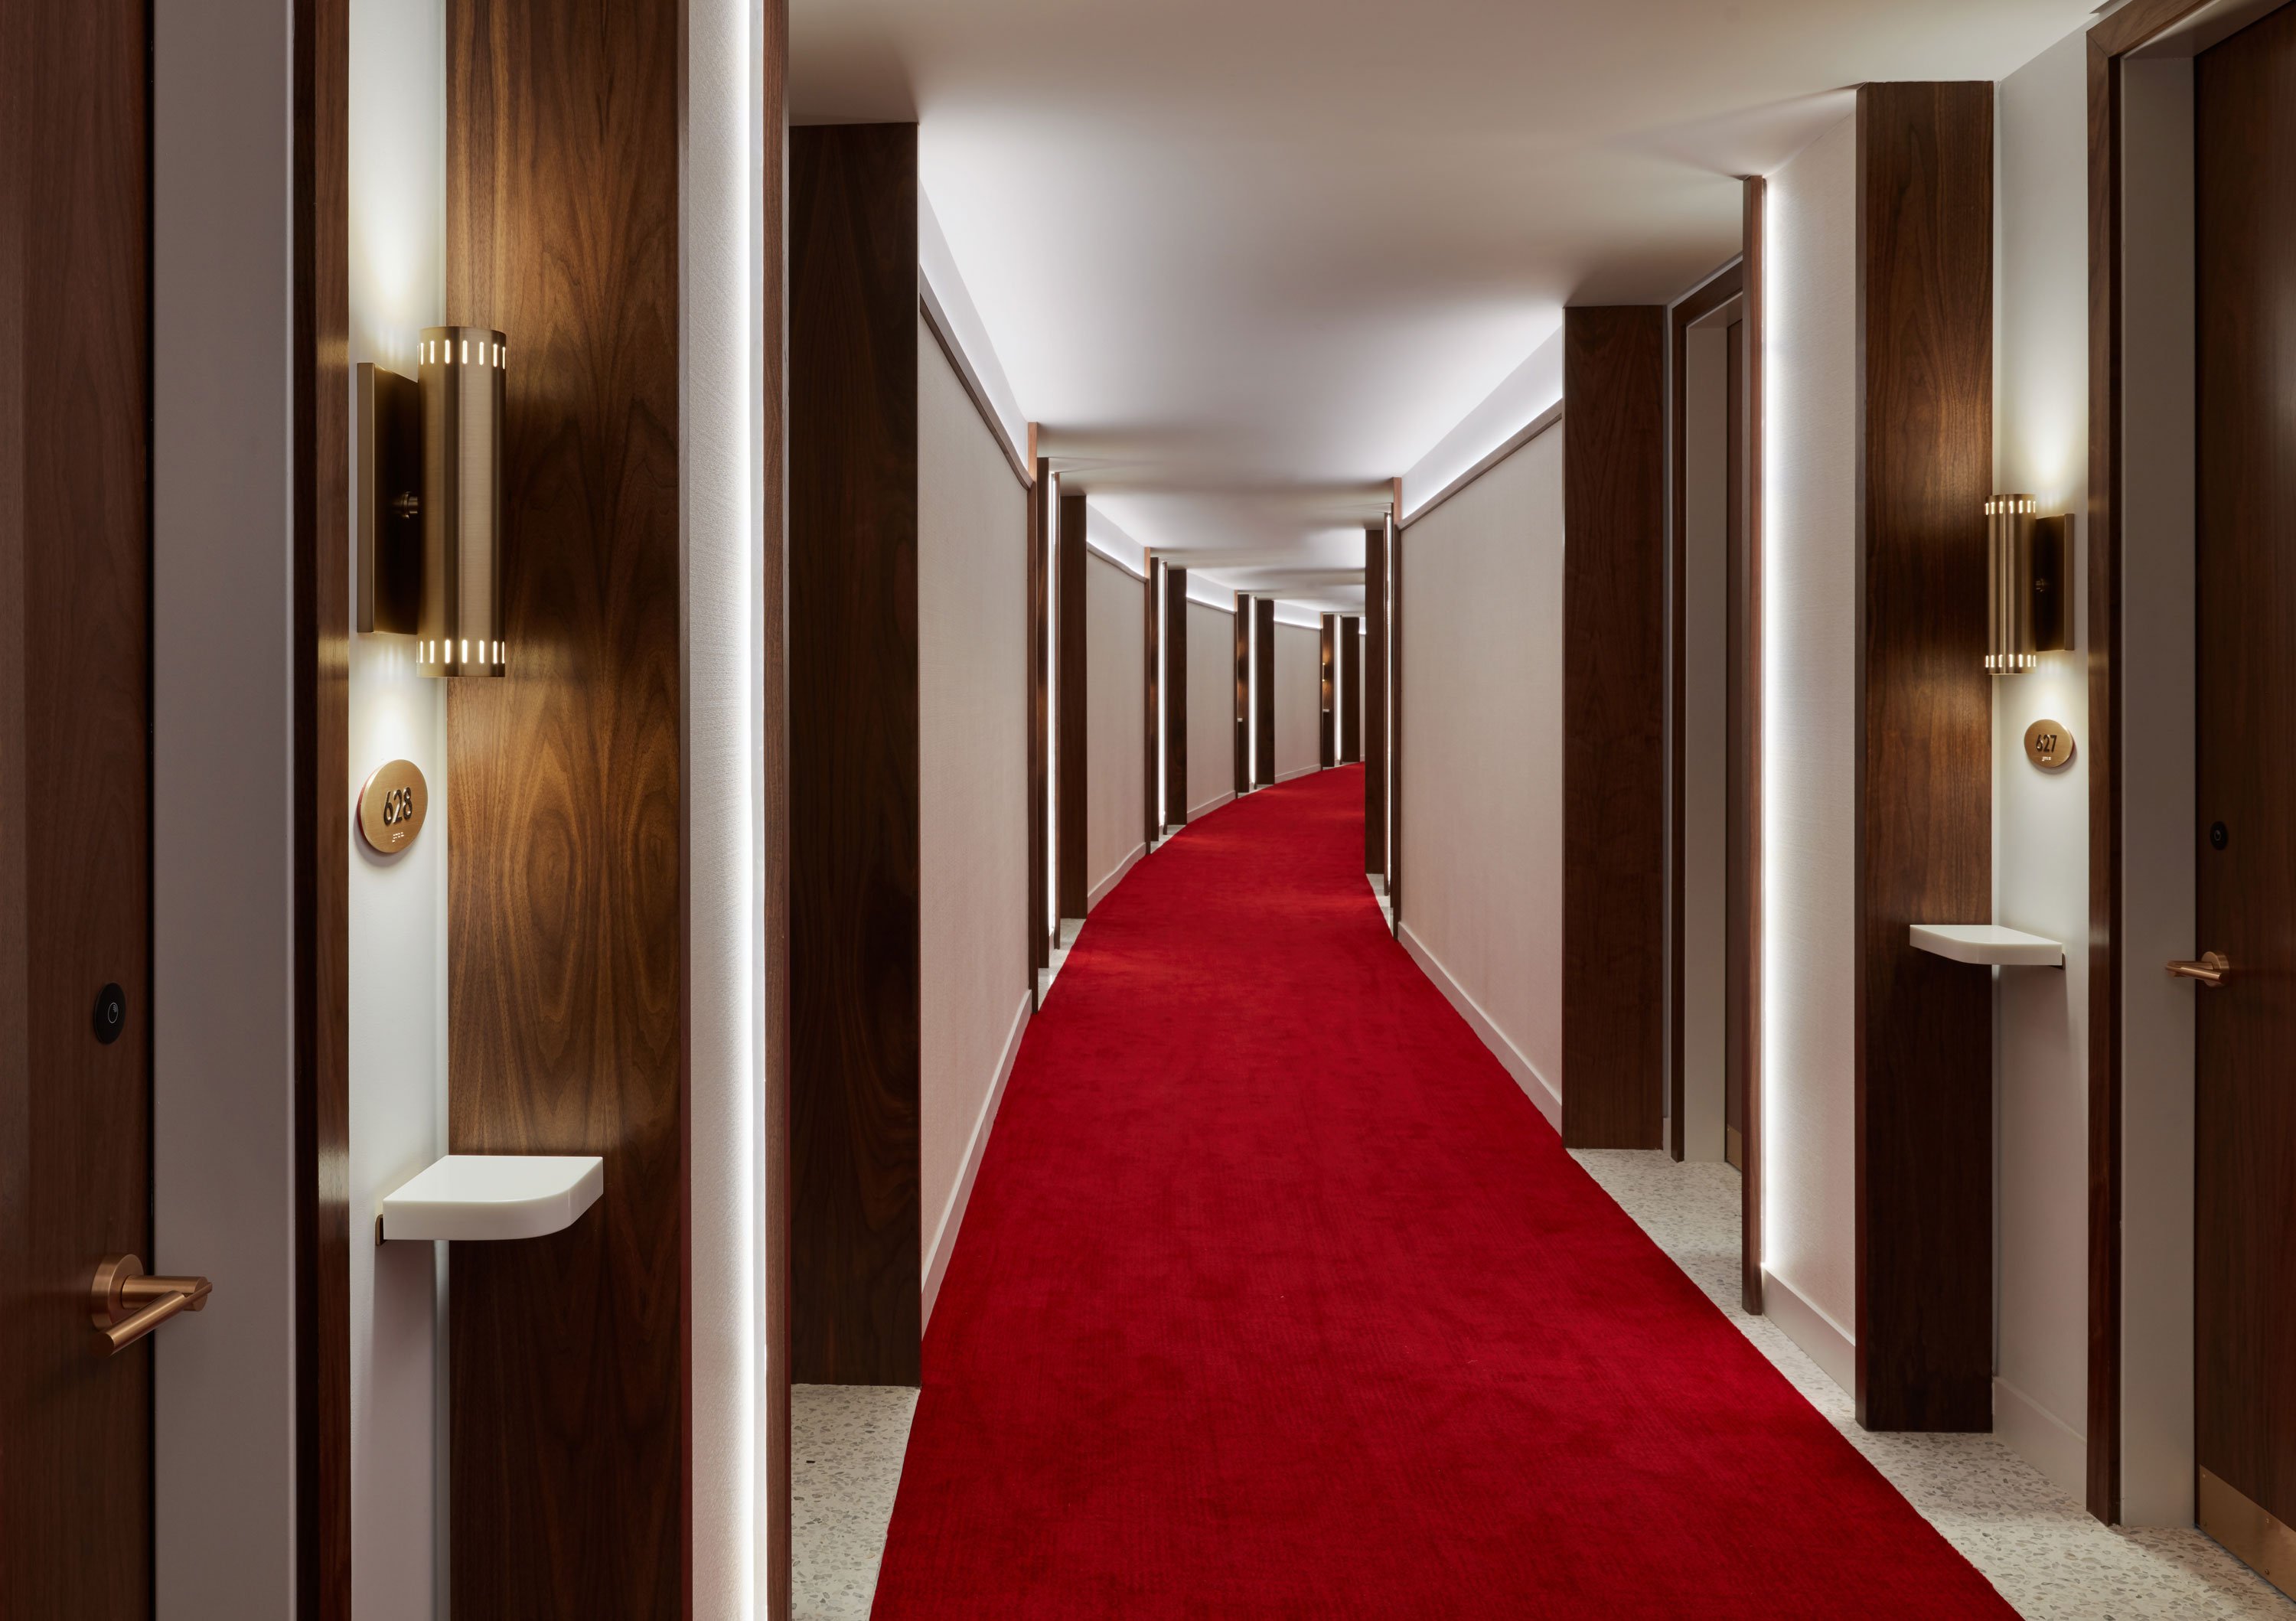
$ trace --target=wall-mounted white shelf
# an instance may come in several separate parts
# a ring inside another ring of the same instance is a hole
[[[597,1156],[448,1155],[432,1165],[382,1199],[381,1237],[384,1240],[498,1240],[541,1237],[570,1227],[603,1193],[603,1158]]]
[[[1912,925],[1911,942],[1915,947],[1957,962],[1972,964],[2062,968],[2065,958],[2062,943],[1997,925],[1957,924]]]

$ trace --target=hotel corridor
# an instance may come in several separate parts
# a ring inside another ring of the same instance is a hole
[[[924,1382],[877,1589],[877,1617],[1150,1616],[1964,1617],[2012,1614],[1988,1585],[1792,1388],[1563,1150],[1554,1131],[1387,931],[1362,871],[1362,772],[1341,767],[1249,796],[1165,843],[1096,908],[1021,1049],[924,1344]]]

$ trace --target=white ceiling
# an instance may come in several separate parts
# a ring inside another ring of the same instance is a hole
[[[1564,301],[1666,301],[1736,251],[1740,174],[1771,168],[1846,110],[1840,88],[1867,79],[1997,78],[2086,20],[2089,0],[791,0],[791,111],[801,122],[919,119],[923,185],[1023,411],[1044,426],[1043,447],[1128,533],[1158,550],[1188,550],[1226,583],[1336,607],[1349,599],[1328,577],[1361,566],[1360,523],[1385,508],[1388,479],[1404,472],[1556,328]]]

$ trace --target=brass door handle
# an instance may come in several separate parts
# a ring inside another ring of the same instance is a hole
[[[203,1310],[212,1288],[206,1277],[145,1275],[139,1257],[125,1255],[107,1257],[97,1265],[90,1287],[91,1321],[100,1335],[99,1355],[112,1355],[152,1333],[159,1325],[182,1312]]]
[[[2232,965],[2223,954],[2211,951],[2203,954],[2200,961],[2170,961],[2166,965],[2167,972],[2172,976],[2194,979],[2210,988],[2220,987],[2232,972]]]

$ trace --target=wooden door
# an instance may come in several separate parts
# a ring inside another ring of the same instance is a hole
[[[146,9],[141,0],[78,0],[0,7],[0,102],[10,127],[0,150],[0,1617],[131,1617],[152,1614],[152,1348],[148,1340],[108,1355],[90,1321],[90,1281],[106,1255],[151,1256],[151,1063],[148,627],[149,198]]]
[[[2287,388],[2296,341],[2296,10],[2280,10],[2200,56],[2195,67],[2198,389],[2196,952],[2228,957],[2232,972],[2220,988],[2196,985],[2195,1444],[2202,1527],[2286,1587],[2296,1578],[2289,1556],[2296,1519],[2296,399]]]

